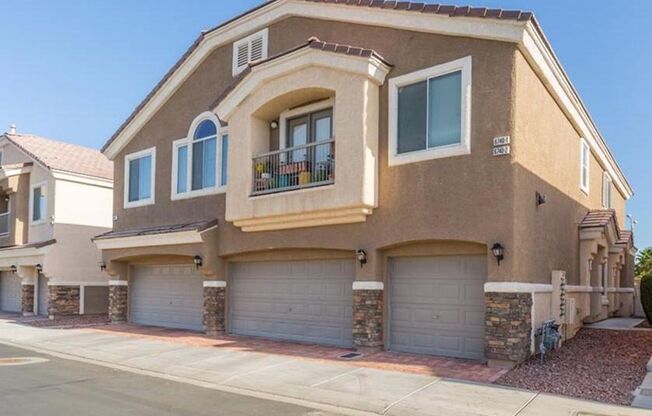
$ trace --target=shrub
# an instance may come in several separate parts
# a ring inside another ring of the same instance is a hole
[[[640,290],[641,302],[647,319],[652,325],[652,274],[648,274],[641,278],[640,286]]]

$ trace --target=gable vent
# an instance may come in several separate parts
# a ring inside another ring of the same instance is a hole
[[[234,43],[233,50],[233,74],[234,76],[238,74],[248,66],[248,64],[267,58],[268,30],[264,29]]]

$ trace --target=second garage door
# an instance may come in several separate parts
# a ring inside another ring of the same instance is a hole
[[[485,329],[484,284],[487,274],[486,256],[441,256],[435,257],[398,258],[391,260],[390,348],[395,351],[438,355],[462,358],[484,359]]]
[[[129,292],[129,321],[139,324],[201,331],[203,327],[203,277],[195,271],[193,266],[136,266],[132,268]]]
[[[352,284],[355,273],[355,262],[346,260],[331,260],[327,261],[306,261],[235,263],[230,266],[231,273],[230,288],[231,332],[236,334],[347,347],[352,346]]]
[[[7,312],[21,312],[22,309],[21,304],[21,278],[9,272],[0,272],[0,310]]]

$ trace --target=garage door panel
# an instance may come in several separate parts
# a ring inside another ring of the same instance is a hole
[[[22,311],[21,299],[22,295],[21,278],[9,272],[0,272],[0,310],[7,312],[16,312],[18,313]]]
[[[237,263],[232,265],[232,277],[230,285],[231,332],[238,334],[342,346],[350,346],[352,342],[352,283],[355,272],[354,261],[304,261],[245,263]],[[256,305],[267,304],[265,313]]]
[[[399,351],[479,359],[484,358],[484,283],[486,279],[486,256],[443,256],[442,257],[404,258],[392,259],[390,267],[390,348]]]

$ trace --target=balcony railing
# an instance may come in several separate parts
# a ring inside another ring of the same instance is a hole
[[[252,166],[253,174],[252,195],[260,195],[326,185],[334,183],[335,165],[335,140],[331,139],[283,149],[263,154],[253,158]]]
[[[4,236],[9,234],[9,212],[5,212],[0,214],[0,236]]]

